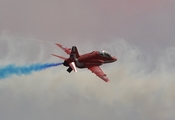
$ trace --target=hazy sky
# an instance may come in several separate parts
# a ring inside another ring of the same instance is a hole
[[[26,120],[55,120],[59,119],[74,120],[87,120],[91,119],[100,120],[106,119],[113,120],[146,120],[150,119],[159,120],[175,120],[175,73],[175,33],[174,35],[175,27],[175,0],[169,0],[85,0],[52,0],[48,1],[44,0],[0,0],[0,66],[4,66],[10,64],[25,65],[23,64],[54,62],[61,62],[61,60],[53,57],[49,54],[55,53],[61,55],[68,56],[63,51],[55,46],[53,42],[60,43],[68,47],[72,45],[76,45],[81,53],[104,49],[119,58],[117,62],[107,65],[102,66],[103,71],[108,75],[110,82],[106,83],[101,80],[86,69],[82,70],[78,69],[78,73],[74,73],[68,74],[65,67],[61,66],[34,73],[26,76],[13,76],[6,79],[0,80],[0,119],[5,120],[17,120],[21,119]]]

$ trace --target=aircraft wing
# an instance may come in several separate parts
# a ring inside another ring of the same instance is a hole
[[[105,73],[104,75],[104,73],[99,66],[94,66],[87,68],[93,72],[91,73],[94,73],[99,77],[106,82],[109,82],[109,80],[106,75]]]
[[[66,52],[66,53],[70,55],[71,53],[71,48],[64,47],[63,45],[56,43],[56,45]]]

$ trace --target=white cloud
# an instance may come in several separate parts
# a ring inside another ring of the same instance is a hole
[[[128,119],[134,120],[139,119],[143,120],[152,119],[162,120],[175,118],[174,114],[175,108],[174,104],[175,96],[174,81],[175,75],[173,74],[175,71],[173,66],[175,61],[173,61],[175,54],[174,47],[168,48],[166,50],[161,56],[157,56],[158,61],[150,59],[149,55],[143,56],[141,50],[129,44],[125,41],[120,39],[115,39],[113,42],[98,44],[98,49],[105,49],[119,57],[118,62],[102,66],[102,68],[107,74],[111,81],[106,83],[94,75],[89,71],[85,69],[83,70],[78,69],[78,73],[74,73],[68,74],[65,67],[61,66],[34,73],[26,76],[14,76],[0,81],[0,94],[1,98],[0,103],[0,119],[15,119],[36,120],[43,119],[41,120],[69,119],[119,119],[123,120]],[[5,65],[11,63],[25,64],[35,62],[53,62],[56,60],[60,60],[53,57],[48,57],[52,52],[56,51],[62,53],[61,49],[57,48],[58,47],[53,48],[52,44],[40,43],[36,45],[36,42],[26,41],[17,39],[8,35],[1,35],[0,42],[0,48],[8,54],[5,57],[1,52],[1,65]],[[149,65],[157,64],[153,67]],[[89,47],[93,44],[89,43]],[[81,46],[80,50],[84,47]],[[97,46],[95,43],[93,46]],[[152,67],[152,70],[148,70]]]

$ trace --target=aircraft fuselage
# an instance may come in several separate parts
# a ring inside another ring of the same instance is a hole
[[[117,59],[114,57],[105,57],[99,54],[101,52],[97,51],[93,51],[93,52],[85,54],[82,55],[77,58],[74,58],[74,60],[76,67],[81,68],[87,68],[93,66],[99,66],[103,64],[108,63],[115,62]],[[69,66],[68,62],[73,60],[69,58],[70,59],[64,60],[68,63],[64,63],[65,66]]]

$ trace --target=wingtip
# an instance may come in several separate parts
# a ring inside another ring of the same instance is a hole
[[[109,82],[109,80],[106,75],[105,73],[105,77],[104,75],[102,79],[106,82]]]
[[[108,80],[104,81],[107,82],[111,82]]]
[[[110,82],[109,79],[103,79],[106,83],[109,82]]]

